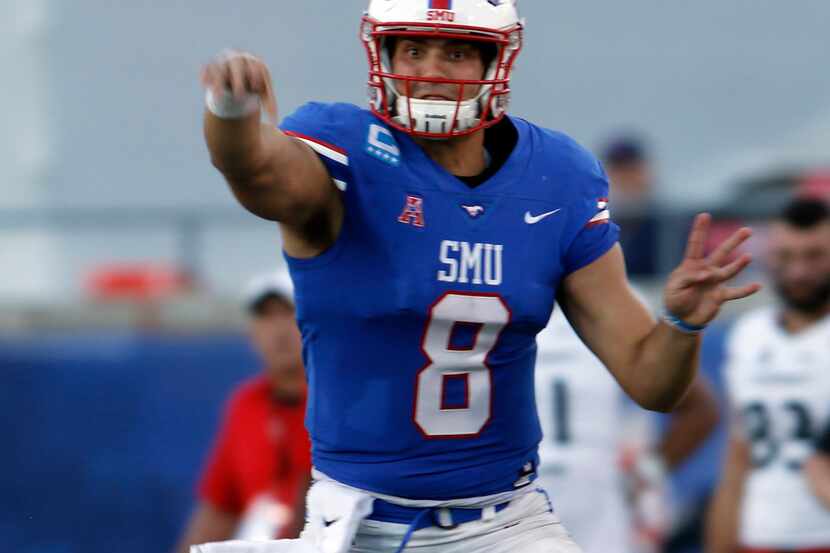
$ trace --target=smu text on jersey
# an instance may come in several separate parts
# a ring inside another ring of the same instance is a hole
[[[490,286],[499,286],[502,282],[502,254],[504,246],[500,244],[479,243],[471,244],[464,241],[442,240],[439,257],[443,268],[437,272],[438,281],[479,284],[486,284]]]

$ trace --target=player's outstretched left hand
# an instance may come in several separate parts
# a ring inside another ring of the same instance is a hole
[[[717,316],[721,305],[728,301],[744,298],[757,292],[762,287],[757,282],[739,287],[728,287],[725,283],[740,273],[751,261],[750,254],[743,254],[729,262],[732,252],[752,235],[751,229],[745,227],[738,230],[716,248],[709,256],[705,256],[705,245],[711,221],[710,214],[700,214],[695,219],[688,241],[684,260],[669,277],[664,293],[664,300],[667,311],[687,323],[694,325],[705,325]]]

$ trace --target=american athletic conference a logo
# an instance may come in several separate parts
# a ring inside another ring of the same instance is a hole
[[[417,195],[409,194],[406,197],[405,204],[402,212],[398,218],[398,222],[403,224],[410,225],[416,228],[423,229],[425,225],[424,217],[423,198]]]

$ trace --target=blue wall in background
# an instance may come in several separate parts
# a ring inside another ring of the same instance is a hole
[[[256,372],[257,362],[243,335],[186,336],[93,333],[52,335],[0,343],[0,540],[3,550],[16,553],[167,553],[175,541],[192,504],[194,483],[213,435],[224,399],[235,384]],[[723,434],[709,441],[701,456],[683,468],[676,483],[679,494],[694,501],[712,485]],[[707,337],[703,359],[706,372],[715,376],[721,353],[723,327],[716,327]]]
[[[166,553],[172,546],[192,504],[192,487],[212,438],[224,399],[234,384],[255,372],[256,360],[242,336],[222,335],[202,337],[98,334],[46,336],[22,342],[0,342],[0,434],[4,448],[0,457],[0,542],[4,551],[19,553]]]

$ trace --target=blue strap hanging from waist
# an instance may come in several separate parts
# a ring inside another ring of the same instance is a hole
[[[482,519],[486,509],[478,508],[432,507],[421,508],[415,507],[408,507],[394,504],[381,499],[375,499],[372,514],[366,517],[371,520],[409,525],[396,553],[402,553],[415,531],[434,526],[446,529],[451,529],[468,522]],[[494,513],[504,510],[510,502],[505,502],[494,506]]]

